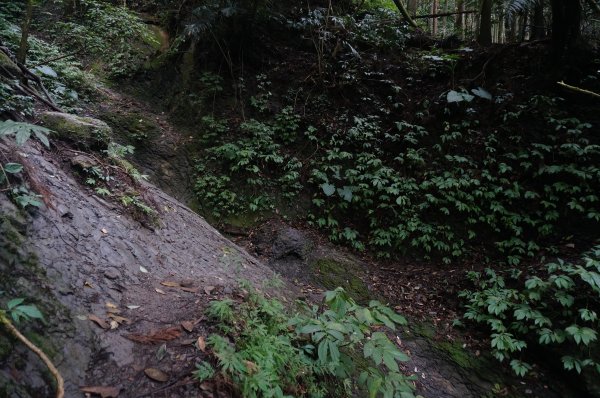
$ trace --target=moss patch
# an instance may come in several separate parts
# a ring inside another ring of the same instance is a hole
[[[435,328],[432,323],[426,322],[417,323],[411,324],[410,329],[413,334],[417,336],[420,336],[429,340],[432,340],[436,336],[436,332]]]
[[[371,297],[368,287],[358,275],[362,274],[362,271],[358,265],[347,260],[340,260],[329,258],[317,259],[311,266],[313,278],[319,284],[328,289],[334,289],[337,287],[342,287],[347,291],[350,296],[360,303],[368,301]]]
[[[473,355],[462,347],[462,344],[459,342],[452,342],[445,341],[434,343],[434,346],[439,349],[446,353],[455,364],[464,369],[472,369],[479,368],[483,365],[481,360]]]
[[[115,134],[126,141],[135,145],[144,144],[156,137],[160,134],[160,127],[152,120],[147,118],[147,116],[141,112],[135,112],[123,112],[102,112],[102,118],[112,127]]]

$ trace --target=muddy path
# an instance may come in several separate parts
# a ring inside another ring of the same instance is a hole
[[[45,191],[48,207],[23,215],[2,194],[0,201],[2,210],[1,273],[0,289],[5,297],[23,297],[39,306],[46,318],[46,323],[22,325],[28,335],[50,353],[66,381],[67,398],[83,396],[79,386],[111,386],[121,389],[121,397],[133,397],[156,390],[160,385],[146,377],[143,371],[149,367],[159,367],[171,378],[182,372],[188,375],[199,352],[192,344],[203,331],[203,308],[208,301],[234,292],[240,280],[247,280],[258,286],[273,276],[272,271],[225,238],[194,212],[151,184],[142,187],[159,209],[158,224],[152,228],[143,226],[120,207],[106,201],[81,185],[53,152],[31,146],[19,149],[24,163],[39,187]],[[50,379],[40,361],[0,334],[0,346],[10,350],[0,350],[0,397],[37,397],[52,396]],[[156,352],[162,343],[167,343],[165,358],[157,359]],[[155,336],[155,341],[132,340],[130,335]],[[181,323],[186,321],[192,323],[192,328],[181,328]]]

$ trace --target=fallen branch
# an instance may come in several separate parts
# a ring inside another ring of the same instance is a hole
[[[592,91],[580,88],[567,84],[562,81],[556,83],[558,84],[558,85],[571,91],[582,94],[594,97],[595,98],[600,98],[600,94],[597,93]]]
[[[80,53],[85,49],[81,48],[73,52],[50,58],[32,65],[31,64],[31,68],[39,67],[40,66],[66,58],[74,56]]]
[[[16,329],[9,319],[7,318],[6,313],[2,311],[0,314],[0,324],[2,324],[8,332],[18,339],[42,360],[56,380],[57,384],[56,391],[56,398],[64,398],[64,380],[57,369],[43,351],[42,351]]]
[[[435,18],[449,16],[455,15],[466,14],[476,13],[479,11],[475,10],[468,10],[466,11],[454,12],[450,12],[434,14],[418,15],[412,16],[412,19],[416,19]]]
[[[4,52],[17,66],[21,72],[23,80],[24,85],[17,87],[23,92],[27,92],[27,94],[31,95],[53,109],[53,110],[58,112],[62,112],[48,92],[39,76],[30,71],[27,67],[12,57],[10,52],[7,48],[2,46],[2,42],[0,40],[0,51]],[[46,98],[43,98],[38,94],[32,88],[27,85],[29,80],[34,82],[41,90],[44,94]]]
[[[64,112],[59,108],[52,102],[51,102],[44,98],[32,89],[32,88],[25,85],[15,84],[14,87],[19,90],[23,94],[31,96],[43,103],[49,107],[54,111],[59,112]]]

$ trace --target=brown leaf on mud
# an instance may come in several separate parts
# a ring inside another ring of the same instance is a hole
[[[110,302],[106,302],[106,304],[105,304],[107,308],[113,309],[117,309],[117,306],[114,304]]]
[[[192,332],[194,325],[191,321],[185,321],[181,322],[181,324],[182,328],[188,332]]]
[[[160,370],[155,368],[148,368],[144,370],[144,372],[147,376],[153,380],[160,382],[164,382],[168,381],[169,377],[167,374]]]
[[[216,288],[213,286],[208,286],[204,287],[204,292],[208,295],[212,294],[210,293]]]
[[[198,288],[181,287],[180,289],[183,291],[187,292],[194,293],[198,292]]]
[[[88,315],[88,319],[92,321],[102,328],[104,329],[108,329],[110,328],[109,324],[105,321],[99,318],[98,316],[94,315]]]
[[[133,341],[137,342],[141,344],[154,344],[172,340],[177,339],[181,334],[181,330],[179,326],[177,326],[161,329],[146,335],[138,334],[130,334],[123,336]]]
[[[197,340],[197,346],[200,351],[205,352],[206,352],[206,344],[204,338],[205,337],[199,336]]]
[[[110,329],[113,330],[118,328],[119,327],[119,323],[114,320],[111,320],[110,323]]]
[[[84,386],[79,389],[84,393],[99,395],[102,398],[115,398],[119,395],[120,389],[116,387],[100,386]]]
[[[179,283],[171,281],[164,281],[160,283],[161,285],[169,287],[180,287],[181,285]]]
[[[129,324],[131,323],[131,320],[127,318],[110,313],[109,312],[108,317],[112,319],[120,324],[124,323]]]

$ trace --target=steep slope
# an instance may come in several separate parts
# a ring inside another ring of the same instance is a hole
[[[62,165],[55,152],[29,146],[17,149],[22,162],[45,195],[48,206],[23,216],[4,196],[0,196],[3,231],[0,248],[1,289],[7,297],[25,297],[39,306],[47,319],[45,325],[27,324],[21,325],[51,356],[65,377],[67,396],[80,396],[79,386],[97,383],[97,379],[137,394],[154,388],[141,371],[152,363],[158,345],[134,344],[129,334],[147,335],[151,332],[174,326],[179,340],[197,338],[201,333],[202,303],[221,293],[231,293],[239,280],[246,279],[257,285],[273,276],[272,272],[222,236],[195,213],[150,184],[143,188],[160,211],[157,228],[144,227],[120,208],[86,191]],[[0,336],[0,364],[0,396],[50,396],[49,378],[40,362],[14,342]],[[116,329],[104,329],[88,319],[94,314],[103,326],[110,326],[110,319],[117,320]],[[193,332],[189,334],[178,325],[185,318],[195,324]],[[169,354],[162,364],[170,374],[179,368],[173,363],[167,363],[174,355]],[[199,351],[189,343],[183,350],[191,359]],[[178,361],[181,367],[194,366],[191,361]],[[3,151],[17,151],[1,143]]]

